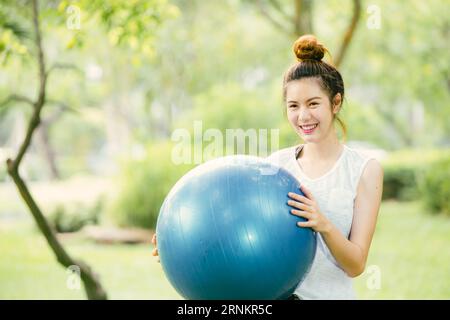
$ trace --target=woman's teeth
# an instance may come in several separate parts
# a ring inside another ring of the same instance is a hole
[[[313,125],[302,126],[301,125],[302,129],[309,130],[313,129],[319,124],[317,124]]]
[[[305,134],[309,134],[313,132],[314,130],[318,125],[319,124],[316,124],[314,125],[300,126],[302,130]]]

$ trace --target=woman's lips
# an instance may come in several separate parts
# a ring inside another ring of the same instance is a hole
[[[306,134],[312,134],[315,129],[317,128],[318,124],[314,124],[316,125],[311,125],[299,126],[303,133]]]

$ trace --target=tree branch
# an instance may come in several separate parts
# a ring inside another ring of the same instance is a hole
[[[40,120],[40,112],[45,102],[46,92],[46,84],[45,61],[42,47],[41,30],[40,32],[39,15],[37,0],[33,0],[33,25],[35,36],[35,42],[37,49],[37,54],[39,70],[39,90],[37,100],[32,103],[34,110],[28,126],[25,138],[19,149],[19,151],[16,157],[8,166],[12,166],[9,169],[13,172],[17,172],[20,164],[30,144],[34,130],[39,126]]]
[[[46,102],[46,86],[47,75],[45,71],[45,62],[42,47],[41,33],[39,25],[39,7],[38,0],[32,0],[33,25],[35,36],[35,42],[37,49],[37,57],[39,68],[39,90],[37,98],[35,102],[30,101],[34,108],[33,113],[28,125],[26,135],[15,159],[7,159],[7,169],[9,174],[12,178],[19,192],[34,218],[40,230],[44,236],[55,255],[58,262],[66,268],[75,265],[80,268],[80,275],[84,285],[86,293],[89,299],[107,299],[106,294],[96,276],[87,264],[82,261],[71,258],[57,239],[53,230],[33,198],[19,172],[19,166],[30,144],[34,132],[40,123],[40,114],[43,107]]]
[[[25,138],[20,147],[17,155],[13,161],[12,160],[10,165],[9,163],[8,165],[13,172],[17,172],[20,164],[31,142],[32,136],[35,129],[39,126],[40,120],[40,112],[41,108],[37,107],[36,108],[36,104],[34,104],[34,111],[32,116],[29,122]]]
[[[74,108],[69,106],[69,105],[62,101],[53,99],[47,99],[46,102],[46,104],[49,104],[58,106],[61,110],[65,111],[76,112],[74,113],[79,113],[79,111],[78,110]]]
[[[89,266],[82,261],[73,259],[68,255],[57,239],[53,230],[50,226],[36,203],[30,193],[26,185],[19,175],[18,171],[11,170],[12,163],[11,158],[7,160],[8,171],[14,182],[20,194],[32,213],[35,220],[40,230],[45,236],[48,243],[60,264],[67,268],[74,265],[80,267],[80,275],[85,287],[88,299],[106,299],[106,294],[98,281],[97,275],[94,274]]]
[[[295,7],[294,11],[295,13],[294,26],[293,31],[296,38],[300,36],[305,34],[309,34],[313,33],[313,19],[312,15],[313,5],[313,0],[295,0]]]
[[[80,71],[80,69],[75,64],[67,63],[55,63],[47,70],[46,74],[47,78],[53,71],[60,69],[61,70],[67,69],[65,70],[70,70]]]
[[[37,0],[33,0],[33,25],[35,33],[35,41],[38,52],[39,79],[40,81],[39,91],[37,100],[35,104],[35,108],[37,109],[37,114],[39,114],[40,110],[43,106],[45,102],[46,91],[46,87],[47,75],[45,69],[45,62],[44,55],[42,47],[42,43],[40,26],[39,21],[39,11],[38,4]]]
[[[342,62],[348,47],[351,41],[359,21],[361,10],[361,4],[360,0],[353,0],[353,13],[351,21],[345,33],[339,50],[335,60],[335,67],[339,67]]]
[[[279,22],[273,17],[271,16],[264,6],[261,0],[257,0],[256,2],[259,10],[262,15],[267,19],[278,29],[284,33],[288,34],[291,33],[284,25]]]
[[[49,99],[47,99],[45,104],[52,104],[58,106],[58,110],[55,111],[51,116],[46,119],[41,119],[42,126],[43,125],[47,126],[49,125],[58,119],[63,113],[68,111],[70,112],[74,112],[78,113],[78,110],[75,109],[69,106],[65,103],[61,101]]]
[[[15,94],[11,94],[11,95],[1,102],[0,103],[0,107],[1,107],[5,106],[14,101],[27,103],[28,104],[32,106],[34,106],[34,102],[29,98],[24,96]]]
[[[285,19],[290,23],[294,23],[294,17],[291,16],[285,12],[282,8],[280,4],[277,0],[269,0],[269,2],[276,11]]]

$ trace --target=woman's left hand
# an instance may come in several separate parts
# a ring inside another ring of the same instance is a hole
[[[316,201],[310,191],[302,184],[299,189],[304,193],[305,196],[295,193],[290,192],[288,195],[290,199],[287,204],[296,209],[291,209],[291,213],[297,216],[307,219],[307,221],[301,221],[297,223],[298,226],[303,227],[311,227],[314,231],[322,233],[330,230],[331,224],[329,220],[322,214],[318,205]]]

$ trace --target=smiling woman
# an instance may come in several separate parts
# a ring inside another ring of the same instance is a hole
[[[316,116],[326,117],[330,116],[333,123],[335,120],[341,125],[345,138],[346,132],[346,128],[344,123],[338,116],[344,96],[344,82],[338,70],[331,65],[321,60],[328,51],[313,35],[307,35],[299,38],[294,44],[293,49],[299,63],[295,64],[289,68],[284,77],[283,84],[283,96],[288,108],[288,118],[292,126],[303,135],[311,135],[316,127],[320,126],[321,121]],[[323,130],[331,128],[331,122],[327,119],[323,119],[322,126],[329,124]],[[332,110],[332,114],[323,110]],[[303,136],[304,139],[309,137]]]
[[[316,255],[309,273],[295,291],[295,295],[302,299],[354,299],[355,295],[352,286],[352,278],[356,277],[364,271],[369,249],[375,228],[382,192],[383,170],[377,161],[347,146],[339,141],[335,126],[336,121],[342,127],[344,139],[346,134],[346,127],[338,116],[344,97],[344,84],[341,74],[334,66],[321,60],[328,51],[313,35],[306,35],[299,38],[294,44],[293,49],[298,61],[286,71],[283,81],[283,95],[287,110],[287,119],[294,130],[305,143],[277,151],[268,159],[290,171],[301,183],[301,190],[305,196],[294,193],[289,193],[292,214],[305,218],[308,221],[297,223],[300,228],[311,228],[318,233]]]

